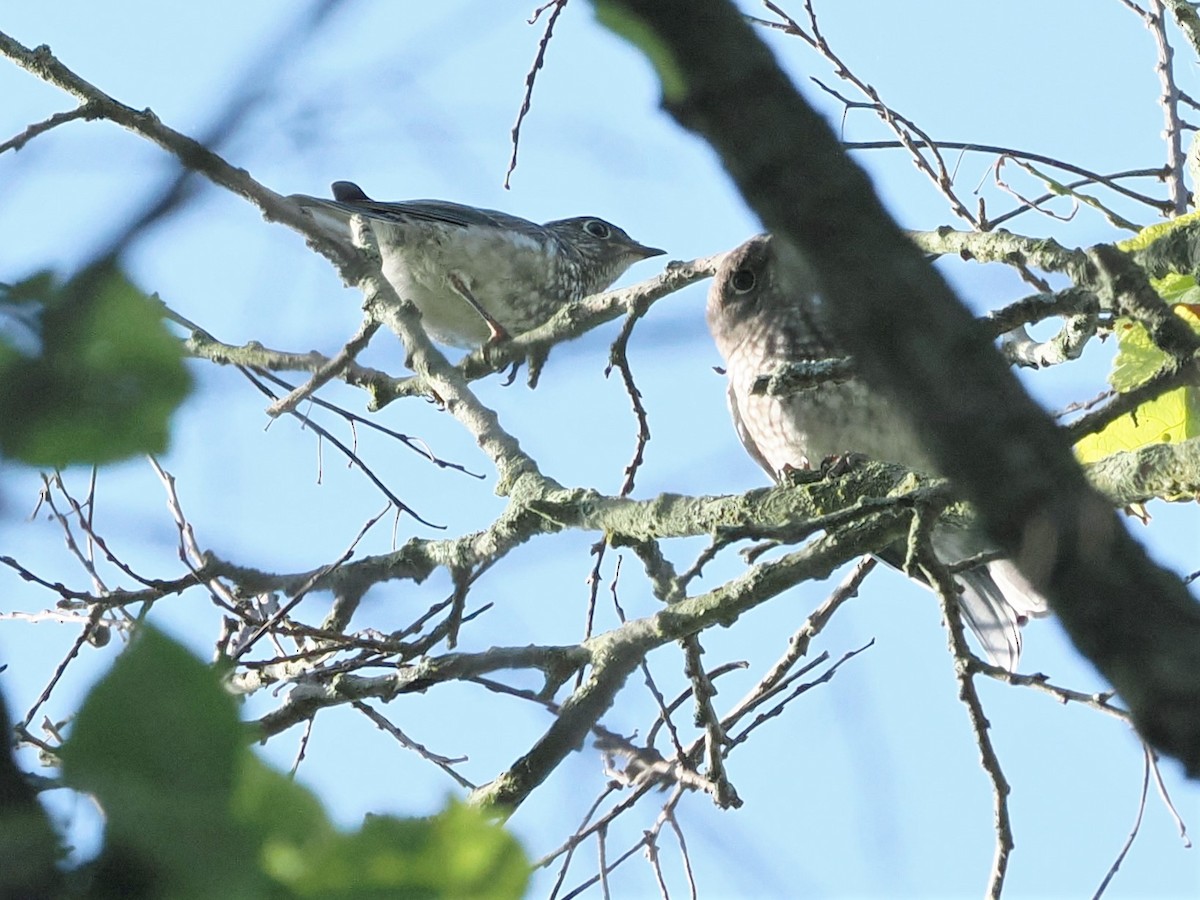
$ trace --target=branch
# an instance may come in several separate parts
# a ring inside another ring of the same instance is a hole
[[[919,565],[937,593],[946,625],[949,648],[955,664],[955,673],[959,686],[959,698],[966,708],[980,753],[981,763],[992,784],[994,825],[996,833],[996,845],[991,875],[986,896],[991,900],[1000,899],[1014,842],[1008,799],[1011,789],[1004,775],[990,733],[990,725],[974,682],[970,660],[974,659],[967,643],[959,607],[959,587],[947,568],[936,557],[926,535],[918,550]]]
[[[600,325],[624,315],[643,314],[653,303],[696,282],[713,276],[724,253],[685,262],[671,261],[662,273],[636,285],[595,295],[561,307],[548,321],[485,352],[481,349],[472,352],[459,363],[459,368],[465,378],[473,380],[494,372],[502,371],[510,365],[528,359],[543,360],[552,346],[578,337]],[[378,407],[386,404],[391,397],[377,396],[374,401]]]
[[[1131,199],[1146,205],[1164,215],[1170,211],[1171,205],[1170,201],[1140,193],[1119,183],[1119,179],[1132,178],[1153,178],[1161,180],[1167,176],[1166,168],[1125,170],[1115,173],[1105,174],[1092,171],[1065,160],[1060,160],[1043,154],[1016,148],[970,142],[937,140],[936,145],[942,149],[981,153],[1040,163],[1080,176],[1079,180],[1063,187],[1075,188],[1090,184],[1100,184]],[[904,146],[896,140],[846,142],[843,146],[848,150],[895,149]],[[993,226],[1030,208],[1022,205],[1018,210],[988,219]],[[1043,200],[1051,198],[1047,195]]]
[[[1167,145],[1168,186],[1175,216],[1185,214],[1188,206],[1188,193],[1184,180],[1186,161],[1182,143],[1183,126],[1178,111],[1180,92],[1175,82],[1173,64],[1174,52],[1168,40],[1164,10],[1164,0],[1150,0],[1150,11],[1143,19],[1154,37],[1157,50],[1156,72],[1159,77],[1162,92],[1160,100],[1164,118],[1164,135]]]
[[[69,111],[55,114],[40,122],[35,123],[27,127],[23,132],[0,144],[0,154],[9,150],[18,151],[33,138],[63,124],[80,119],[87,120],[94,117],[93,106],[86,102]]]
[[[45,44],[31,50],[0,31],[0,53],[44,81],[78,98],[88,109],[87,119],[106,119],[122,126],[156,144],[178,159],[185,168],[203,174],[213,182],[248,200],[261,210],[266,218],[288,224],[299,232],[317,240],[317,250],[351,268],[358,264],[349,246],[322,239],[313,220],[294,204],[252,179],[246,171],[232,166],[199,142],[167,126],[149,109],[135,110],[96,88],[60,62]]]
[[[605,713],[630,674],[652,649],[694,634],[717,623],[729,625],[743,613],[801,581],[824,578],[841,565],[861,555],[854,542],[825,537],[779,559],[757,565],[739,577],[712,591],[682,600],[648,618],[635,620],[586,642],[592,665],[588,679],[564,702],[559,716],[531,749],[502,774],[471,796],[472,802],[507,812],[519,805],[571,751],[577,749],[600,716]],[[872,517],[855,532],[869,543],[893,541],[904,533],[910,512],[899,509]]]
[[[532,95],[537,75],[544,65],[546,51],[553,34],[554,27],[568,0],[552,0],[537,9],[529,20],[529,24],[533,25],[545,10],[553,6],[545,30],[540,40],[534,61],[525,79],[525,89],[516,121],[511,131],[512,150],[504,181],[504,188],[509,190],[511,177],[517,165],[518,152],[522,125],[531,108]]]

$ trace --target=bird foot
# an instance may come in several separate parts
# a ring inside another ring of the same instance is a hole
[[[854,452],[846,452],[838,454],[831,455],[822,460],[821,471],[823,477],[837,477],[845,474],[870,459],[865,454]]]
[[[781,485],[794,486],[813,483],[823,478],[823,472],[812,470],[805,458],[802,466],[797,467],[789,463],[784,465],[778,472],[777,479]]]
[[[491,335],[480,347],[480,353],[483,360],[488,366],[494,365],[492,352],[501,349],[511,338],[507,331],[497,325],[491,329]],[[505,377],[501,385],[507,387],[513,384],[521,367],[525,360],[521,357],[503,366],[499,371],[505,372]]]
[[[485,348],[502,344],[510,340],[511,336],[508,331],[493,318],[485,314],[485,321],[489,330],[489,337],[483,345]]]

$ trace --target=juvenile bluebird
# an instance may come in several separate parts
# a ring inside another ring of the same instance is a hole
[[[706,320],[727,367],[729,407],[738,436],[747,451],[777,482],[786,472],[821,464],[823,460],[852,453],[930,473],[937,471],[905,417],[852,372],[783,397],[751,393],[757,377],[771,374],[782,364],[846,358],[846,353],[832,340],[822,312],[823,300],[800,258],[786,268],[776,262],[782,246],[763,234],[734,249],[721,263],[709,294]],[[1021,652],[1020,626],[1031,616],[1046,613],[1046,605],[1009,561],[998,560],[957,574],[962,615],[993,664],[1013,671]],[[982,533],[943,522],[934,529],[933,544],[941,559],[951,565],[991,549]],[[903,550],[880,557],[903,559]]]
[[[420,310],[424,328],[432,338],[446,345],[471,348],[498,341],[542,324],[561,306],[606,289],[634,263],[666,252],[637,243],[621,228],[597,217],[580,217],[551,221],[541,225],[506,213],[437,200],[373,201],[355,183],[340,181],[332,184],[333,200],[302,195],[289,197],[311,213],[319,226],[337,236],[348,238],[350,217],[361,214],[370,224],[378,241],[384,275],[402,299],[411,300]]]

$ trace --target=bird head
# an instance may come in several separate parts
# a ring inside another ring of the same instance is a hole
[[[622,229],[602,219],[594,217],[575,217],[545,223],[544,228],[554,234],[568,253],[579,260],[583,279],[583,294],[587,295],[605,290],[631,266],[641,260],[665,254],[664,250],[643,245],[633,239]]]
[[[726,255],[719,265],[708,295],[706,317],[711,332],[722,355],[728,359],[732,350],[748,339],[769,338],[772,343],[796,342],[801,343],[821,333],[812,316],[821,302],[811,270],[799,252],[766,234],[753,237]],[[780,256],[786,254],[788,265],[781,265]]]

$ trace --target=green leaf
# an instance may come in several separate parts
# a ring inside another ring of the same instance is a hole
[[[41,353],[32,359],[0,343],[0,452],[34,465],[63,466],[72,463],[105,463],[143,452],[161,452],[167,447],[170,415],[190,391],[191,380],[183,364],[181,344],[164,327],[158,302],[137,289],[113,263],[107,262],[94,265],[60,287],[46,271],[5,289],[8,302],[41,304]]]
[[[261,848],[259,863],[265,874],[279,884],[290,884],[303,877],[314,860],[327,853],[337,838],[337,834],[320,803],[312,793],[290,778],[268,767],[252,754],[248,752],[243,760],[234,799],[234,815],[245,827],[254,833]]]
[[[1200,213],[1192,212],[1174,218],[1168,221],[1157,223],[1146,227],[1140,230],[1137,235],[1117,243],[1117,248],[1128,253],[1144,250],[1163,237],[1181,228],[1195,223],[1200,220]]]
[[[1119,451],[1132,451],[1155,443],[1177,443],[1200,434],[1200,391],[1188,385],[1165,393],[1143,404],[1132,412],[1114,420],[1099,432],[1084,437],[1075,446],[1076,456],[1084,463],[1093,462]],[[1108,380],[1113,388],[1123,393],[1138,387],[1157,373],[1167,361],[1167,355],[1152,342],[1144,326],[1129,319],[1118,319],[1115,328],[1119,348]],[[1200,333],[1200,317],[1193,308],[1185,304],[1175,304],[1174,311]]]
[[[222,687],[216,673],[177,644],[149,627],[143,627],[134,641],[87,697],[61,750],[63,780],[73,788],[94,794],[106,816],[105,848],[96,867],[96,878],[109,893],[123,892],[138,896],[187,897],[249,897],[258,895],[257,847],[231,815],[235,765],[247,751],[233,700]]]
[[[358,833],[332,833],[322,828],[308,832],[299,840],[288,841],[282,831],[264,841],[265,870],[295,896],[344,900],[394,900],[515,900],[523,896],[530,874],[530,866],[519,844],[505,829],[474,808],[453,800],[443,812],[425,819],[369,816]]]
[[[444,900],[515,900],[523,895],[531,870],[516,839],[477,809],[453,801],[439,814],[429,818],[369,817],[358,832],[336,831],[318,800],[306,789],[261,763],[247,747],[234,705],[215,672],[177,644],[146,626],[87,697],[61,750],[64,783],[95,795],[107,818],[104,850],[89,872],[91,895],[178,898],[440,898]]]
[[[1151,279],[1152,285],[1163,300],[1169,303],[1181,303],[1192,304],[1200,294],[1193,276],[1177,273],[1170,273],[1160,279]]]
[[[56,291],[56,278],[50,270],[43,270],[16,284],[1,284],[4,299],[8,302],[17,303],[44,303],[46,298]]]
[[[1099,432],[1086,436],[1075,445],[1076,456],[1084,463],[1097,461],[1115,452],[1136,450],[1157,443],[1176,443],[1200,434],[1200,390],[1185,386],[1165,393],[1111,422]],[[1117,319],[1114,325],[1118,349],[1108,381],[1116,391],[1126,393],[1143,384],[1158,373],[1169,361],[1167,355],[1155,345],[1142,324],[1129,319]],[[1200,334],[1200,288],[1191,274],[1169,273],[1160,278],[1152,278],[1151,283],[1158,294],[1195,330]],[[1200,221],[1200,213],[1191,213],[1143,229],[1135,236],[1116,245],[1120,250],[1132,253],[1145,250],[1156,242],[1183,227]]]
[[[1168,360],[1168,355],[1154,343],[1144,325],[1130,319],[1123,318],[1115,320],[1114,327],[1118,348],[1108,380],[1115,391],[1125,393],[1141,385],[1157,374]]]
[[[1176,388],[1142,405],[1135,411],[1115,419],[1099,432],[1086,436],[1075,445],[1075,451],[1079,460],[1084,463],[1097,461],[1119,451],[1130,451],[1158,443],[1177,443],[1200,434],[1200,392],[1186,388]]]

